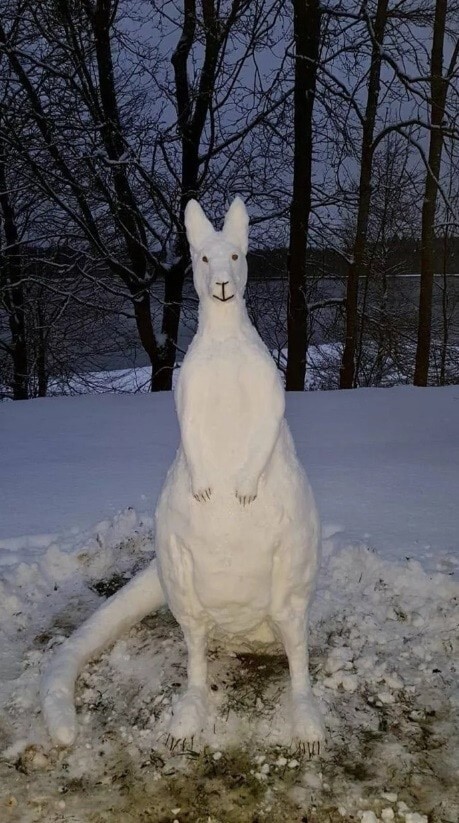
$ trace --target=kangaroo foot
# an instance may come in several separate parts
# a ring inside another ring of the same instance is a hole
[[[293,700],[293,742],[297,744],[303,752],[307,754],[311,757],[320,753],[325,741],[325,729],[318,709],[312,696],[308,695],[294,695]]]
[[[173,708],[173,714],[168,729],[169,735],[176,740],[181,741],[190,740],[201,732],[206,720],[207,714],[207,699],[206,690],[194,687],[187,690]]]

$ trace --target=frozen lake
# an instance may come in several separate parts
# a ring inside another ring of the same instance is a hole
[[[84,296],[78,304],[69,304],[65,313],[53,322],[50,346],[56,375],[63,376],[64,382],[76,374],[81,375],[96,372],[147,366],[148,358],[140,344],[131,306],[120,294],[94,294],[87,285]],[[375,334],[375,328],[384,326],[383,339],[390,341],[391,351],[396,351],[406,345],[414,348],[416,340],[417,310],[419,291],[419,274],[388,276],[387,287],[386,321],[381,321],[381,287],[379,282],[371,281],[366,291],[364,280],[360,285],[360,297],[365,300],[366,334]],[[287,345],[286,327],[287,279],[264,279],[249,279],[246,295],[247,303],[251,318],[270,350],[285,350]],[[433,309],[433,340],[441,341],[443,333],[443,317],[445,312],[448,319],[449,345],[459,344],[459,274],[449,274],[447,278],[447,303],[443,303],[443,277],[439,275],[435,278]],[[343,340],[343,311],[335,305],[326,307],[314,312],[310,330],[309,345],[333,344]],[[191,279],[186,279],[178,342],[178,361],[182,359],[196,330],[198,302]],[[308,302],[313,304],[324,300],[344,297],[345,284],[342,277],[327,277],[308,281]],[[164,281],[159,281],[152,287],[151,304],[156,333],[160,333],[164,295]],[[9,340],[7,317],[0,314],[0,337]]]

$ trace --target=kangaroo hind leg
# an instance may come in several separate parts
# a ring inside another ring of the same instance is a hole
[[[194,621],[188,627],[182,627],[188,651],[188,662],[187,666],[188,678],[187,690],[174,706],[173,715],[168,730],[170,735],[177,740],[191,739],[202,731],[207,717],[207,628]]]
[[[280,617],[276,617],[276,624],[281,635],[287,656],[289,665],[292,693],[292,738],[311,755],[320,754],[320,748],[325,738],[324,726],[310,684],[308,665],[307,630],[307,615],[305,611],[299,614],[289,610]]]

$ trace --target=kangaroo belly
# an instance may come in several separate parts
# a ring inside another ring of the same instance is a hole
[[[210,557],[195,556],[193,560],[194,586],[197,597],[205,609],[209,611],[219,625],[234,623],[243,627],[256,625],[269,611],[272,582],[272,560],[266,551],[257,551],[257,547],[245,546],[238,551],[215,550]]]
[[[227,535],[215,535],[215,542],[195,533],[192,540],[189,535],[177,534],[171,535],[163,551],[159,548],[158,555],[164,582],[172,610],[180,623],[187,616],[200,617],[226,633],[246,633],[256,628],[269,615],[271,595],[274,547],[271,541],[249,540],[235,540]]]

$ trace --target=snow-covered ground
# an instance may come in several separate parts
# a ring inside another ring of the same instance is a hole
[[[392,820],[419,823],[428,814],[429,823],[459,820],[459,605],[459,387],[429,389],[401,388],[288,395],[287,413],[300,454],[314,488],[324,524],[324,556],[317,597],[312,609],[311,666],[317,695],[325,713],[329,737],[327,752],[318,762],[286,749],[285,726],[288,677],[283,657],[213,652],[210,670],[213,706],[204,753],[169,751],[164,731],[171,704],[185,683],[185,651],[179,629],[166,612],[150,617],[84,670],[77,689],[81,733],[72,751],[53,749],[44,730],[38,704],[38,678],[54,646],[97,607],[98,602],[148,561],[153,549],[152,516],[160,485],[177,446],[178,432],[171,396],[146,394],[64,397],[0,405],[0,750],[0,821],[172,821],[279,821]]]

